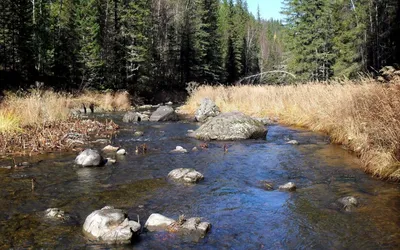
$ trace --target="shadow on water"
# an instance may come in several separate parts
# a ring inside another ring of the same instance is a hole
[[[125,210],[132,219],[140,218],[142,225],[151,213],[157,212],[176,219],[181,214],[188,216],[200,216],[212,223],[211,232],[202,240],[192,240],[170,233],[143,233],[134,245],[114,246],[123,249],[207,248],[212,249],[377,249],[394,249],[400,247],[399,186],[376,180],[363,173],[359,165],[358,159],[338,146],[331,145],[325,136],[298,129],[276,126],[270,126],[267,141],[254,141],[228,142],[228,152],[224,153],[223,142],[210,142],[208,148],[185,154],[173,154],[169,151],[180,145],[189,150],[202,142],[184,136],[188,129],[195,129],[197,125],[188,123],[144,123],[129,125],[122,124],[121,131],[114,140],[114,144],[122,146],[129,153],[124,156],[115,156],[118,162],[114,165],[97,168],[83,168],[73,165],[75,154],[52,154],[24,159],[33,163],[33,167],[20,170],[0,169],[0,248],[23,248],[30,247],[103,249],[108,247],[86,241],[81,232],[83,223],[89,213],[106,205],[112,205]],[[165,178],[170,170],[180,167],[192,167],[204,174],[205,180],[196,185],[186,185],[173,183]],[[336,199],[352,194],[360,200],[360,206],[352,213],[341,211],[335,203]],[[72,219],[64,222],[45,220],[42,212],[50,207],[58,207],[69,213]],[[292,193],[277,191],[277,186],[293,180],[299,189]],[[149,149],[146,155],[135,155],[135,147],[145,142]],[[261,186],[262,180],[272,183],[275,190],[267,191]],[[286,140],[296,139],[300,145],[287,145]],[[31,178],[37,181],[35,191],[31,190]],[[135,136],[133,131],[144,131],[144,136]],[[10,165],[9,161],[3,159],[0,165]],[[121,118],[117,116],[117,123]]]

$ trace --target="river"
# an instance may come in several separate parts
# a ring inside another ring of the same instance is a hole
[[[95,168],[81,168],[73,164],[76,153],[52,153],[15,160],[32,162],[33,166],[25,169],[0,169],[0,248],[95,249],[117,248],[122,249],[340,249],[400,249],[400,199],[399,185],[377,180],[364,173],[357,158],[339,146],[330,144],[327,136],[303,130],[276,125],[270,125],[267,140],[254,140],[227,142],[229,152],[224,152],[224,142],[208,142],[208,148],[193,152],[189,150],[203,142],[186,137],[187,130],[196,128],[197,124],[185,123],[159,123],[143,122],[138,125],[122,124],[120,114],[108,114],[122,127],[113,141],[113,145],[120,145],[129,153],[124,156],[115,156],[118,162],[114,165]],[[132,245],[109,246],[87,241],[82,234],[82,226],[87,214],[110,204],[126,211],[130,218],[144,223],[151,213],[159,213],[177,219],[182,213],[188,217],[199,216],[212,224],[211,231],[201,240],[165,232],[150,233],[144,231]],[[181,167],[194,168],[205,176],[204,180],[195,185],[185,185],[172,182],[166,178],[170,170]],[[42,212],[51,207],[57,207],[69,213],[71,219],[63,222],[45,219]],[[350,195],[355,196],[361,204],[351,212],[344,212],[336,203],[337,199]],[[279,192],[276,187],[290,181],[295,182],[298,188],[295,192]],[[135,147],[145,142],[150,150],[145,154],[135,155]],[[188,149],[190,153],[180,154],[169,153],[178,145]],[[275,189],[271,191],[264,189],[262,180],[273,183]],[[13,160],[5,158],[0,161],[0,166],[11,165]],[[286,145],[287,139],[299,141],[299,145]],[[135,130],[143,131],[145,135],[137,137],[133,135]],[[35,191],[31,190],[31,178],[36,178]],[[100,150],[102,145],[94,145]]]

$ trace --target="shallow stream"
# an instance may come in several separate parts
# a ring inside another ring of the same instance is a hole
[[[330,145],[327,136],[277,125],[270,126],[266,141],[258,140],[227,142],[229,152],[223,153],[224,142],[210,142],[207,149],[191,152],[192,148],[203,142],[186,137],[187,130],[196,128],[197,124],[183,123],[156,123],[144,122],[137,125],[123,125],[120,114],[108,115],[121,125],[120,133],[114,138],[113,145],[120,145],[129,153],[124,156],[115,156],[118,162],[114,165],[95,168],[82,168],[73,164],[76,153],[54,153],[15,160],[32,162],[33,166],[25,169],[0,169],[0,249],[42,248],[75,249],[83,248],[94,249],[118,248],[123,249],[298,249],[400,249],[400,186],[375,179],[362,172],[358,158],[336,145]],[[117,246],[100,245],[86,240],[82,233],[82,225],[87,215],[107,205],[111,205],[125,210],[131,219],[138,220],[143,224],[151,213],[160,213],[176,220],[181,213],[188,217],[199,216],[212,223],[212,230],[202,239],[193,239],[171,233],[157,233],[143,232],[137,241],[131,245]],[[195,185],[178,184],[165,179],[171,169],[180,167],[194,168],[205,176],[204,180]],[[64,222],[45,219],[42,212],[51,207],[58,207],[70,214],[71,219]],[[351,195],[357,197],[360,204],[353,212],[343,212],[336,203],[337,199]],[[295,182],[298,188],[295,192],[279,192],[276,187],[290,181]],[[135,147],[145,142],[149,149],[146,155],[135,155]],[[178,145],[190,150],[187,154],[169,153]],[[262,180],[273,183],[275,190],[269,191],[263,187]],[[2,159],[0,166],[12,165],[12,159]],[[286,144],[287,139],[299,141],[299,145]],[[36,178],[35,191],[31,190],[31,179]],[[144,136],[134,136],[134,131],[144,131]],[[103,145],[96,145],[100,150]]]

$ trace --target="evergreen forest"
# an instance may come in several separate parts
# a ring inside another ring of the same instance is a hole
[[[82,90],[86,89],[111,90],[124,89],[142,96],[150,96],[159,91],[184,91],[188,83],[195,82],[202,84],[283,84],[297,82],[328,80],[334,77],[356,78],[365,73],[375,74],[382,66],[398,64],[400,57],[400,13],[398,0],[283,0],[285,20],[266,20],[248,10],[246,0],[6,0],[0,0],[0,89],[22,89],[42,83],[57,90]]]

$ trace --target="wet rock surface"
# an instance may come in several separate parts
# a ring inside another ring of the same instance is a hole
[[[88,238],[93,239],[100,242],[110,244],[126,244],[131,243],[132,238],[134,234],[138,234],[141,228],[140,224],[134,221],[129,220],[126,215],[122,210],[107,206],[99,210],[93,212],[87,217],[83,226],[83,231]]]
[[[84,167],[97,166],[101,166],[99,165],[103,164],[103,159],[102,157],[97,150],[90,149],[86,149],[78,155],[75,160],[75,163]]]
[[[205,178],[204,177],[201,173],[200,173],[193,169],[187,168],[179,168],[171,171],[168,175],[168,177],[172,179],[177,181],[181,181],[187,183],[195,183]]]

